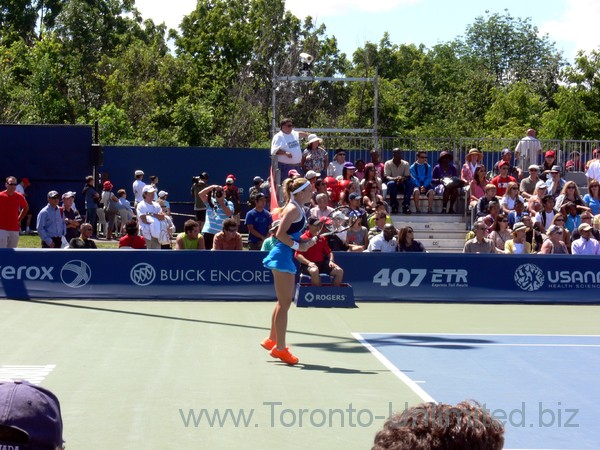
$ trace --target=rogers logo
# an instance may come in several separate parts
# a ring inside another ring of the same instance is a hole
[[[138,263],[131,269],[130,273],[130,277],[133,283],[139,286],[146,286],[150,284],[155,280],[156,276],[156,272],[152,265],[145,263]]]
[[[312,292],[307,292],[305,295],[305,300],[307,303],[311,303],[314,299],[314,294],[310,293]]]

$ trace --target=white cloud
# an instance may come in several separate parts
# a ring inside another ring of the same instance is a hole
[[[196,7],[196,0],[171,0],[164,2],[156,0],[136,0],[135,5],[145,19],[151,18],[157,24],[164,22],[168,28],[178,29],[180,23],[185,15],[189,15]]]
[[[559,41],[570,46],[563,48],[565,52],[564,56],[569,60],[575,57],[577,50],[583,50],[587,52],[599,49],[600,40],[598,35],[597,28],[600,21],[600,3],[596,0],[567,0],[565,9],[560,19],[555,21],[550,21],[545,23],[539,27],[542,34],[548,34],[551,40]]]
[[[394,9],[401,5],[405,5],[419,3],[421,0],[286,0],[286,8],[300,19],[302,19],[309,15],[315,18],[321,19],[328,16],[342,16],[349,13],[355,12],[376,13],[389,11]]]

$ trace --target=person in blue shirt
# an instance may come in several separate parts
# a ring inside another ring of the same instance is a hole
[[[266,203],[266,196],[261,192],[260,192],[254,196],[255,207],[246,213],[245,223],[248,229],[248,246],[249,250],[261,250],[263,241],[268,237],[269,231],[272,221],[271,214],[265,209]]]
[[[61,210],[58,206],[61,197],[59,193],[53,190],[49,192],[47,196],[48,200],[48,204],[41,210],[37,217],[37,230],[42,244],[42,248],[61,248],[62,244],[62,240],[66,233],[66,222]]]
[[[434,190],[431,184],[432,178],[432,167],[427,162],[427,153],[421,150],[417,155],[417,161],[411,165],[410,170],[412,181],[414,188],[413,193],[416,213],[420,213],[420,195],[425,195],[428,200],[428,213],[432,213],[432,209],[434,197]]]

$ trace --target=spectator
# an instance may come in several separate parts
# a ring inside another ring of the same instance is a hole
[[[356,216],[352,211],[350,214],[353,214],[355,218],[352,222],[350,227],[347,231],[346,236],[346,243],[354,249],[354,251],[363,251],[367,248],[368,242],[368,230]]]
[[[551,224],[553,219],[556,212],[554,208],[555,204],[554,196],[547,195],[542,198],[542,209],[536,215],[534,219],[534,225],[540,232],[544,233],[547,227]]]
[[[490,233],[489,237],[492,241],[497,249],[497,253],[503,253],[504,251],[506,241],[511,238],[511,229],[510,231],[507,215],[502,213],[496,217],[492,232]]]
[[[233,203],[225,200],[224,195],[223,187],[218,185],[209,185],[199,193],[201,200],[207,204],[207,210],[206,221],[201,231],[205,241],[205,245],[207,249],[212,249],[214,237],[217,233],[221,232],[224,220],[233,215]]]
[[[95,243],[91,238],[93,231],[93,227],[88,223],[83,223],[80,228],[81,229],[81,233],[79,237],[76,237],[69,240],[69,248],[76,249],[96,249],[97,247]]]
[[[556,208],[560,210],[567,202],[573,203],[579,211],[588,210],[590,209],[585,205],[585,202],[580,193],[579,189],[574,181],[567,181],[564,185],[559,196],[556,199]]]
[[[237,222],[233,218],[228,218],[223,221],[222,227],[222,231],[216,234],[214,238],[212,250],[243,250],[242,241],[242,237],[238,230]]]
[[[5,185],[6,189],[0,193],[0,248],[17,248],[19,239],[20,224],[24,217],[28,214],[29,208],[28,204],[24,196],[17,192],[17,180],[13,175],[6,178]]]
[[[520,192],[524,199],[528,199],[533,196],[535,192],[536,186],[540,180],[539,175],[539,166],[535,165],[530,165],[528,169],[529,175],[521,180],[520,185]]]
[[[314,194],[316,191],[316,183],[319,178],[320,174],[314,171],[310,170],[306,172],[305,177],[307,180],[311,182],[311,190]]]
[[[333,278],[332,282],[333,286],[340,286],[343,276],[343,269],[334,263],[334,255],[328,245],[326,238],[318,235],[322,226],[328,222],[327,218],[317,219],[313,217],[308,219],[308,229],[301,237],[301,239],[307,241],[312,239],[316,241],[312,247],[303,252],[296,250],[295,257],[300,263],[301,273],[311,276],[312,286],[321,286],[320,273],[329,275]]]
[[[139,228],[138,222],[136,217],[131,218],[125,225],[126,235],[120,238],[119,244],[119,248],[145,249],[147,248],[145,238],[138,234]]]
[[[493,168],[493,172],[496,176],[501,174],[500,168],[500,164],[504,163],[508,163],[508,175],[512,176],[515,180],[515,181],[520,179],[522,174],[521,169],[511,164],[512,156],[511,152],[507,147],[501,151],[501,159],[495,163]]]
[[[42,248],[62,248],[66,232],[66,223],[58,206],[60,199],[60,194],[54,190],[47,193],[48,203],[40,212],[37,217],[37,227],[38,234],[41,240]]]
[[[504,251],[505,254],[527,254],[531,253],[531,245],[526,239],[526,234],[529,230],[527,226],[521,222],[516,222],[513,227],[512,233],[512,239],[507,240],[505,244]]]
[[[388,223],[392,224],[393,222],[390,215],[388,215],[388,213],[385,202],[377,202],[374,212],[368,216],[367,221],[367,228],[372,229],[375,225],[375,219],[376,221],[375,215],[377,212],[381,212],[385,214],[386,216],[386,223]]]
[[[376,235],[370,240],[368,245],[367,252],[397,252],[397,240],[396,236],[397,232],[393,224],[384,224],[382,233]]]
[[[349,192],[353,192],[359,194],[361,194],[360,180],[354,175],[356,168],[352,162],[345,162],[342,171],[342,175],[337,177],[338,180],[341,184],[345,181],[349,181],[350,183],[348,187]]]
[[[413,194],[416,213],[420,214],[420,195],[424,195],[428,200],[428,214],[432,213],[432,209],[434,197],[434,189],[432,185],[432,169],[427,160],[427,153],[423,151],[419,151],[417,154],[417,161],[410,166],[410,170],[413,187]]]
[[[501,199],[501,206],[505,214],[507,214],[514,210],[514,205],[517,200],[524,203],[523,197],[519,195],[519,185],[515,182],[508,182],[507,189]]]
[[[397,251],[400,252],[426,252],[426,251],[422,243],[414,239],[414,231],[412,227],[407,226],[400,229],[398,233],[398,244]]]
[[[501,422],[493,417],[488,410],[470,402],[464,401],[455,406],[442,403],[426,403],[414,406],[389,418],[385,423],[383,429],[376,434],[372,450],[498,450],[502,450],[504,443],[504,428]]]
[[[361,202],[362,198],[360,194],[353,193],[349,194],[349,203],[348,201],[349,210],[347,214],[351,215],[353,211],[356,216],[360,216],[360,224],[365,227],[367,226],[367,214],[365,209],[361,207]]]
[[[197,221],[191,219],[184,222],[184,232],[177,235],[175,243],[175,250],[205,250],[205,245],[204,240],[200,232],[200,227]]]
[[[567,181],[561,178],[561,167],[555,164],[549,172],[549,175],[546,181],[548,188],[547,194],[552,195],[555,201],[561,193]]]
[[[133,193],[135,201],[134,202],[134,207],[137,208],[138,203],[143,202],[143,190],[146,185],[147,184],[143,181],[144,173],[142,170],[136,170],[134,174],[135,175],[135,179],[133,183]]]
[[[105,181],[103,184],[103,190],[101,198],[102,203],[106,221],[107,225],[106,238],[108,240],[113,240],[113,233],[115,229],[115,225],[118,212],[118,204],[119,200],[112,191],[114,185],[109,181]]]
[[[540,179],[546,182],[548,178],[548,175],[554,166],[557,166],[556,161],[556,154],[554,150],[549,150],[545,152],[544,161],[540,167]]]
[[[158,200],[162,200],[164,204],[165,208],[165,211],[167,215],[171,216],[171,211],[170,204],[168,200],[168,197],[169,193],[161,190],[158,194]]]
[[[581,160],[581,154],[577,151],[572,151],[570,154],[570,159],[566,162],[565,167],[566,172],[583,172],[584,167]]]
[[[314,217],[318,219],[324,217],[328,217],[335,209],[329,206],[328,207],[329,197],[325,193],[318,193],[316,197],[317,206],[310,209],[310,217]]]
[[[507,216],[508,218],[509,227],[512,228],[515,223],[522,221],[523,216],[529,214],[525,210],[525,205],[520,199],[516,199],[514,203],[514,210],[510,211]]]
[[[486,170],[483,165],[479,165],[475,167],[473,178],[469,185],[470,205],[470,209],[475,208],[478,203],[480,199],[486,195],[486,188],[489,182],[486,177]],[[496,189],[494,185],[494,194],[495,196]]]
[[[485,195],[480,198],[477,203],[475,214],[475,218],[481,218],[487,215],[489,203],[493,201],[497,203],[497,199],[496,195],[497,189],[495,185],[488,183],[485,187]]]
[[[267,205],[269,196],[267,189],[263,188],[264,180],[259,176],[255,176],[253,179],[253,186],[249,188],[248,197],[249,197],[248,204],[249,208],[253,208],[256,206],[256,202],[255,198],[259,193],[263,194],[267,200]]]
[[[263,241],[262,245],[261,250],[262,251],[270,252],[274,247],[278,240],[275,236],[280,223],[279,219],[273,222],[269,230],[269,237]]]
[[[337,179],[338,177],[343,175],[343,170],[345,162],[346,154],[345,150],[341,148],[336,150],[333,161],[331,161],[327,167],[327,176]]]
[[[581,215],[581,222],[586,223],[592,226],[593,216],[590,211],[584,211]],[[572,233],[571,236],[572,241],[574,241],[580,237],[580,234],[578,228],[575,228]],[[596,240],[600,241],[600,232],[597,228],[592,228],[592,235]]]
[[[383,203],[383,198],[381,195],[377,194],[378,190],[377,185],[374,181],[368,181],[364,186],[362,193],[362,204],[365,210],[370,214],[374,212],[378,204]]]
[[[384,171],[385,165],[380,160],[380,154],[378,150],[376,149],[372,149],[370,153],[371,160],[370,164],[372,164],[375,169],[376,175],[380,180],[383,180],[384,176]]]
[[[16,192],[20,193],[26,200],[28,195],[25,190],[32,185],[28,178],[23,177],[16,187]],[[31,209],[29,209],[26,216],[26,226],[25,233],[30,235],[31,231],[31,227],[32,213]]]
[[[233,204],[233,208],[234,212],[232,218],[234,218],[239,227],[240,220],[241,206],[241,200],[238,187],[235,186],[236,178],[234,174],[229,174],[226,179],[226,183],[223,187],[223,191],[225,196],[225,199]]]
[[[158,194],[159,190],[158,185],[159,181],[159,177],[155,175],[151,175],[149,178],[150,182],[150,185],[155,189],[154,200],[154,201],[158,201]]]
[[[306,148],[302,154],[302,168],[305,174],[306,173],[311,170],[318,173],[324,173],[329,164],[329,160],[328,153],[320,146],[324,141],[315,134],[310,134],[307,138]]]
[[[525,137],[520,140],[515,149],[515,160],[516,164],[523,168],[527,167],[532,164],[537,164],[538,159],[542,152],[542,147],[540,142],[536,136],[536,130],[532,128],[528,129]]]
[[[175,226],[173,222],[172,217],[167,213],[167,209],[163,200],[158,200],[157,204],[158,203],[161,208],[162,213],[164,217],[164,220],[160,222],[159,242],[161,245],[161,249],[172,249],[172,237],[175,230]]]
[[[118,214],[120,218],[121,224],[121,235],[125,235],[125,225],[133,218],[135,214],[132,208],[130,203],[126,197],[126,193],[125,189],[120,189],[117,191],[118,205]]]
[[[573,255],[600,255],[600,244],[597,240],[593,238],[592,233],[592,227],[587,223],[583,223],[577,228],[581,237],[572,242],[571,249]]]
[[[481,221],[476,221],[472,229],[475,235],[475,237],[471,239],[467,240],[463,249],[463,253],[496,253],[496,248],[492,240],[487,238],[486,237],[487,228],[486,224]]]
[[[161,244],[159,240],[160,234],[161,224],[165,219],[160,205],[156,202],[154,200],[156,189],[150,185],[146,185],[143,189],[143,201],[139,202],[137,206],[137,216],[140,220],[141,232],[146,241],[146,245],[148,249],[161,249]]]
[[[561,213],[559,212],[555,214],[552,220],[551,225],[555,225],[561,227],[563,231],[562,240],[563,240],[568,251],[570,254],[571,246],[571,236],[570,232],[566,227],[566,217]]]
[[[248,246],[249,250],[261,250],[263,241],[267,238],[272,221],[271,214],[265,209],[266,203],[266,198],[264,194],[258,193],[255,198],[256,206],[246,214],[245,223],[248,229]]]
[[[62,212],[66,226],[66,233],[65,237],[68,243],[73,239],[78,237],[80,233],[80,226],[83,221],[78,211],[74,207],[74,202],[75,192],[68,191],[62,195],[62,203],[63,201]]]
[[[463,186],[463,182],[458,176],[458,171],[452,162],[453,158],[452,153],[443,150],[438,157],[438,164],[433,168],[432,181],[435,186],[435,191],[437,195],[443,195],[442,203],[443,201],[442,213],[455,214],[454,205],[458,197],[459,189]],[[450,202],[450,206],[448,210],[446,209],[448,202]]]
[[[568,254],[569,252],[563,240],[562,240],[564,231],[562,227],[555,225],[550,225],[546,232],[547,238],[544,242],[540,250],[539,254]]]
[[[538,253],[541,249],[543,242],[544,238],[542,234],[533,227],[533,222],[531,216],[527,215],[522,216],[522,221],[527,228],[528,229],[525,234],[526,236],[526,240],[531,246],[531,253]]]
[[[364,160],[360,159],[355,160],[355,166],[356,168],[354,176],[359,180],[360,183],[364,179],[365,167],[366,166]]]
[[[492,201],[488,203],[487,211],[487,215],[481,219],[486,225],[487,229],[487,233],[491,233],[493,231],[496,220],[501,211],[500,204],[496,201]]]
[[[503,197],[508,187],[508,183],[517,181],[515,178],[509,175],[510,164],[505,161],[501,161],[498,166],[500,174],[496,176],[491,180],[491,184],[494,184],[497,188],[497,196]]]
[[[308,133],[301,131],[295,131],[292,119],[288,118],[284,118],[280,123],[280,131],[276,133],[273,137],[271,145],[271,156],[277,155],[278,167],[282,179],[292,168],[299,171],[303,169],[301,165],[302,159],[302,152],[299,139],[307,137]]]
[[[595,180],[591,180],[588,186],[588,193],[583,197],[584,203],[587,207],[589,207],[592,214],[596,215],[600,214],[600,183]]]
[[[531,216],[534,217],[543,208],[542,203],[542,199],[546,196],[547,192],[547,186],[544,181],[540,180],[537,184],[533,195],[528,199],[527,203],[527,207]]]
[[[365,171],[364,176],[360,183],[362,189],[369,182],[375,182],[377,186],[377,194],[383,197],[382,180],[377,174],[375,167],[372,163],[365,164]]]
[[[588,185],[593,180],[600,182],[600,152],[598,148],[594,148],[592,154],[594,159],[588,161],[588,167],[586,173],[588,180]]]
[[[17,450],[21,449],[38,450],[56,450],[63,449],[63,424],[59,399],[49,390],[31,383],[25,380],[0,381],[0,447],[4,450]]]
[[[367,238],[369,242],[374,236],[378,235],[382,232],[384,227],[386,223],[392,223],[387,221],[388,217],[385,211],[376,211],[374,215],[374,223],[369,229]]]
[[[571,233],[582,224],[581,217],[578,212],[577,206],[571,202],[566,202],[561,209],[561,213],[565,219],[565,228]]]
[[[391,160],[386,161],[384,165],[384,173],[383,180],[386,185],[390,201],[389,203],[392,209],[392,213],[398,213],[399,206],[397,196],[400,191],[404,194],[403,201],[403,214],[410,214],[410,203],[413,190],[412,180],[409,163],[402,159],[402,151],[398,148],[394,148],[392,151],[393,156]]]
[[[194,208],[196,219],[201,229],[205,223],[206,217],[206,205],[204,201],[200,198],[200,193],[207,185],[209,177],[208,173],[203,172],[198,176],[192,177],[192,185],[190,189],[191,196],[194,200]]]
[[[479,149],[475,148],[471,148],[467,154],[465,158],[465,162],[461,169],[461,177],[466,185],[469,185],[474,178],[476,167],[482,165],[483,155]]]
[[[97,217],[98,205],[100,201],[100,194],[96,190],[94,183],[94,177],[90,175],[85,178],[86,183],[82,191],[85,200],[86,214],[85,222],[92,224],[94,229],[93,238],[97,238],[96,237],[98,233],[97,224]]]

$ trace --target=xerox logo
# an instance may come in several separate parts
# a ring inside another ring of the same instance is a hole
[[[152,265],[145,263],[138,263],[131,269],[130,273],[130,277],[133,283],[139,286],[146,286],[150,284],[154,281],[156,276],[156,272]]]
[[[52,271],[54,267],[52,266],[48,267],[44,266],[17,266],[19,267],[5,265],[7,266],[0,266],[0,279],[5,280],[53,280]]]
[[[64,264],[61,270],[60,275],[61,279],[66,286],[73,288],[79,288],[85,286],[91,279],[91,269],[88,264],[80,260],[73,260]]]
[[[515,282],[520,289],[527,291],[535,291],[541,288],[545,281],[544,273],[537,265],[531,264],[523,264],[515,270],[514,278]]]

